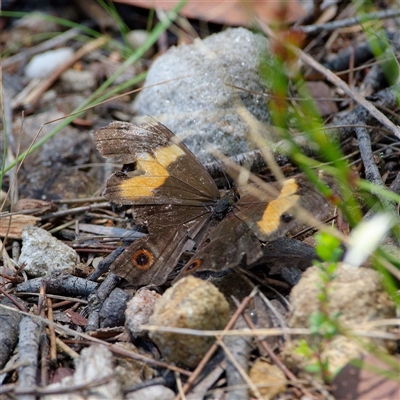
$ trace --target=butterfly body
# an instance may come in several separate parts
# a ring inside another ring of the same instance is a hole
[[[220,273],[242,263],[251,264],[262,256],[260,241],[271,240],[282,236],[300,226],[291,212],[294,205],[302,202],[311,210],[317,209],[316,205],[325,200],[303,178],[294,178],[274,184],[270,193],[252,184],[238,188],[238,192],[230,191],[221,196],[216,184],[200,162],[169,129],[157,122],[146,123],[140,127],[129,123],[114,122],[105,128],[95,131],[93,136],[98,149],[103,156],[125,164],[123,170],[115,173],[108,179],[104,195],[112,203],[132,206],[136,224],[147,225],[149,234],[131,244],[115,261],[112,268],[113,272],[138,286],[150,283],[158,285],[164,283],[184,252],[197,247],[195,254],[182,270],[181,275],[198,272]],[[317,216],[327,215],[327,204],[318,207]]]

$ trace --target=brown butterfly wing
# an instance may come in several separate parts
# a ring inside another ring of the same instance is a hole
[[[184,216],[184,210],[182,210],[179,222],[173,218],[175,213],[170,214],[161,212],[162,206],[157,206],[158,212],[154,214],[151,226],[150,233],[144,237],[136,240],[115,260],[111,268],[115,274],[124,278],[136,286],[151,284],[160,285],[166,282],[168,276],[177,264],[183,252],[193,250],[194,245],[198,243],[197,239],[200,231],[207,226],[210,220],[209,213],[203,213],[195,219],[189,221],[185,221]],[[150,206],[138,207],[147,217]]]
[[[150,233],[144,237],[136,240],[115,260],[111,268],[115,274],[124,278],[136,286],[150,284],[161,285],[166,281],[168,276],[175,267],[179,260],[183,252],[192,250],[194,245],[198,243],[197,239],[199,234],[203,228],[207,229],[210,219],[209,213],[205,213],[196,218],[185,222],[183,218],[185,209],[181,214],[179,222],[169,217],[169,213],[161,213],[161,206],[157,206],[159,212],[154,216],[159,222],[152,222]],[[149,210],[145,212],[145,208],[140,207],[145,215]],[[147,209],[152,206],[146,206]]]
[[[111,269],[117,275],[124,278],[134,285],[139,286],[150,284],[159,285],[163,284],[172,270],[176,265],[183,252],[192,249],[193,243],[189,238],[185,227],[182,226],[177,229],[165,229],[162,235],[154,235],[150,234],[137,240],[128,247],[114,262]]]
[[[247,224],[260,240],[265,241],[270,241],[284,236],[288,233],[295,234],[306,226],[303,221],[297,218],[298,210],[298,206],[312,213],[314,217],[321,220],[329,216],[332,209],[322,194],[316,190],[314,186],[300,174],[298,176],[279,182],[272,183],[268,192],[253,185],[249,185],[242,189],[240,200],[237,202],[233,211],[238,218]]]
[[[105,196],[109,201],[118,204],[132,205],[136,223],[147,226],[150,234],[134,242],[113,262],[112,271],[136,285],[155,284],[162,284],[177,263],[183,251],[188,250],[188,245],[192,246],[198,235],[209,222],[212,206],[219,197],[219,192],[212,178],[191,152],[164,126],[157,122],[146,123],[140,127],[129,123],[113,122],[108,127],[95,131],[93,136],[98,149],[103,156],[127,164],[134,165],[133,171],[125,172],[120,171],[113,174],[107,181]]]
[[[271,241],[284,236],[288,233],[295,233],[303,228],[304,224],[295,217],[296,213],[295,205],[300,206],[313,213],[316,218],[324,218],[329,215],[331,208],[324,197],[302,176],[298,176],[279,183],[273,183],[268,191],[251,184],[241,189],[241,196],[239,201],[235,204],[231,213],[225,218],[220,223],[205,240],[207,244],[200,248],[184,267],[178,278],[191,273],[209,272],[218,273],[241,264],[244,259],[247,265],[253,264],[261,258],[263,253],[260,246],[260,241]]]
[[[204,203],[209,203],[219,198],[219,191],[213,180],[203,166],[189,150],[173,134],[168,128],[157,122],[146,123],[140,127],[132,124],[120,122],[113,122],[105,128],[95,131],[93,135],[97,148],[103,156],[125,164],[134,164],[136,169],[127,173],[120,171],[113,174],[108,180],[106,185],[105,196],[108,200],[116,204],[136,205],[159,204],[174,204],[184,206],[191,205],[200,206]]]
[[[263,254],[260,242],[249,227],[233,214],[231,213],[213,229],[203,242],[203,245],[187,263],[181,271],[177,279],[190,274],[197,274],[206,272],[213,275],[232,268],[243,263],[247,265],[256,262]]]

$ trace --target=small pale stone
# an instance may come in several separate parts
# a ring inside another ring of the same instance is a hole
[[[330,373],[334,376],[349,362],[354,359],[360,358],[368,352],[364,349],[358,344],[353,340],[350,339],[343,336],[338,336],[327,344],[326,348],[322,351],[321,356],[322,360],[326,360],[328,367]]]
[[[73,249],[55,238],[47,231],[37,227],[26,225],[22,231],[22,249],[19,261],[20,265],[25,264],[24,270],[29,276],[37,277],[62,272],[68,274],[72,274],[78,259],[77,254]]]
[[[126,326],[131,333],[133,337],[137,337],[148,333],[141,330],[141,325],[145,325],[148,324],[149,318],[152,315],[156,301],[162,296],[155,291],[144,288],[137,291],[132,299],[127,303],[127,307],[125,311],[125,321]]]
[[[336,272],[336,276],[332,282],[328,284],[328,297],[327,312],[331,315],[339,314],[339,322],[349,327],[357,327],[359,324],[378,319],[395,318],[395,307],[392,301],[382,285],[380,275],[374,270],[366,268],[351,269],[347,269],[340,263]],[[319,296],[323,283],[320,269],[316,267],[311,267],[304,272],[299,282],[292,290],[290,295],[291,309],[291,313],[289,323],[291,327],[309,327],[309,315],[320,310],[320,303]]]
[[[74,381],[78,384],[84,384],[92,381],[96,379],[100,379],[104,377],[112,377],[114,370],[114,357],[110,350],[106,346],[100,345],[92,345],[87,348],[83,349],[79,358],[76,359],[76,371],[74,375]],[[111,378],[110,381],[101,386],[91,389],[92,393],[100,397],[103,395],[113,396],[108,398],[119,399],[117,398],[123,398],[117,381]]]
[[[13,24],[15,29],[24,29],[28,30],[33,34],[48,32],[59,32],[60,26],[56,22],[52,21],[50,16],[48,13],[40,12],[29,12],[24,16],[14,22]]]
[[[394,304],[382,285],[380,275],[374,270],[367,268],[349,269],[341,262],[336,270],[334,279],[328,283],[323,283],[321,270],[316,267],[311,267],[304,272],[299,282],[292,290],[290,295],[291,313],[289,320],[289,326],[293,328],[309,328],[310,324],[309,316],[320,311],[320,301],[319,297],[322,285],[328,285],[328,298],[326,306],[326,313],[330,316],[338,315],[338,321],[346,329],[357,329],[363,324],[376,320],[395,318],[396,313]],[[320,344],[320,356],[323,361],[327,361],[329,373],[333,376],[339,372],[350,360],[361,357],[366,352],[358,343],[350,338],[339,335],[329,341],[324,341],[321,345],[321,338],[307,336],[303,338],[313,347],[319,340]],[[290,368],[303,368],[307,365],[314,364],[317,360],[308,360],[294,350],[299,342],[286,342],[282,352],[285,364]],[[363,338],[363,342],[368,341],[382,349],[388,351],[393,351],[393,342],[384,340],[377,338]]]
[[[72,58],[73,54],[73,50],[70,48],[64,47],[66,48],[60,48],[55,50],[51,50],[37,55],[32,58],[25,68],[25,75],[29,78],[44,78],[53,72],[59,67]]]
[[[144,30],[136,29],[138,30],[133,30],[129,32],[126,36],[126,38],[128,42],[132,47],[135,50],[141,47],[147,41],[149,37],[149,33],[145,30]],[[152,47],[144,53],[144,58],[150,58],[154,53],[154,48]]]
[[[153,379],[157,374],[157,372],[151,368],[149,364],[144,362],[127,357],[120,356],[116,358],[116,363],[115,372],[120,383],[122,387],[133,386],[137,385],[147,380]],[[131,352],[143,355],[143,349],[140,350],[131,343],[125,342],[117,342],[115,346]],[[147,397],[143,397],[144,399]]]
[[[273,399],[277,395],[285,391],[286,390],[287,382],[285,375],[280,368],[265,361],[261,359],[257,359],[254,363],[249,372],[249,376],[251,380],[255,385],[259,385],[258,390],[262,396],[263,399],[266,400]],[[249,392],[256,398],[256,394],[251,391]]]
[[[289,341],[285,343],[280,354],[285,364],[292,372],[297,373],[300,377],[309,376],[306,372],[304,376],[304,371],[311,366],[315,367],[321,359],[327,366],[327,371],[333,378],[346,365],[352,360],[360,358],[367,354],[367,350],[358,345],[355,341],[343,336],[336,336],[333,340],[324,342],[324,343],[319,354],[320,360],[317,360],[317,352],[310,357],[305,357],[302,353],[298,351],[299,344],[298,340]]]
[[[114,358],[112,353],[106,346],[100,345],[93,345],[82,350],[79,357],[75,359],[76,369],[74,375],[65,378],[59,383],[48,386],[58,394],[43,396],[43,400],[82,400],[83,398],[90,399],[104,399],[123,400],[120,384],[115,376],[114,365]],[[95,381],[105,379],[105,383],[98,385],[92,385],[88,393],[84,396],[78,391],[70,393],[64,394],[57,393],[57,389],[62,392],[62,388],[70,388],[76,386],[84,387],[89,386]]]
[[[170,389],[164,386],[160,385],[155,385],[145,388],[141,389],[126,395],[126,400],[144,400],[142,399],[151,400],[173,400],[175,397],[175,393]]]
[[[149,321],[149,325],[194,329],[199,330],[220,330],[225,327],[229,319],[229,304],[219,290],[209,282],[189,276],[180,280],[167,290],[164,294],[156,303],[154,312]],[[177,333],[151,331],[150,335],[167,361],[184,365],[188,367],[195,367],[216,340],[212,337],[176,334]]]
[[[145,30],[133,30],[129,32],[128,31],[127,37],[128,43],[135,49],[136,49],[142,46],[147,40],[149,36],[149,33]]]

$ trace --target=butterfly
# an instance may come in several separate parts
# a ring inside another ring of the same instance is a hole
[[[221,192],[208,172],[192,153],[167,127],[156,121],[151,120],[140,126],[124,122],[112,122],[107,127],[94,131],[93,136],[97,148],[102,156],[123,164],[123,169],[112,174],[107,181],[104,195],[112,204],[132,206],[136,225],[147,226],[148,234],[129,245],[114,262],[111,268],[113,272],[137,286],[149,284],[161,285],[165,282],[184,252],[196,248],[194,255],[182,269],[180,276],[195,273],[220,274],[238,265],[251,265],[263,256],[261,242],[270,241],[302,228],[303,224],[293,217],[294,205],[299,205],[310,211],[318,218],[326,217],[330,211],[330,206],[321,194],[301,175],[272,184],[273,192],[266,191],[254,184],[247,184],[237,189]]]

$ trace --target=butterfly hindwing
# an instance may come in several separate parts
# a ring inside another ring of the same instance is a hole
[[[158,225],[153,221],[151,225],[152,228],[147,236],[136,240],[115,260],[112,266],[112,270],[115,274],[124,278],[136,286],[151,284],[160,285],[166,281],[168,276],[176,266],[183,252],[193,250],[193,247],[197,244],[196,240],[203,228],[207,231],[207,226],[209,222],[209,215],[205,214],[186,222],[182,219],[178,221],[173,217],[177,215],[172,213],[172,218],[168,218],[168,213],[163,213],[160,209],[161,206],[157,206],[155,215],[162,225]],[[144,210],[148,210],[149,206],[140,206],[136,211],[145,214]],[[184,212],[179,216],[184,217]],[[170,225],[167,225],[169,220]]]
[[[185,228],[186,227],[182,226],[175,230],[171,229],[165,230],[162,236],[150,234],[139,239],[132,243],[114,262],[111,269],[115,274],[124,278],[136,286],[141,286],[151,283],[155,285],[160,285],[164,283],[170,273],[176,265],[183,252],[192,249],[187,247],[191,243]]]
[[[189,274],[193,274],[206,273],[210,275],[219,274],[241,264],[248,265],[257,261],[263,254],[260,242],[249,227],[233,214],[230,214],[213,229],[210,234],[203,241],[202,247],[196,251],[194,255],[187,263],[179,274],[178,279]]]

